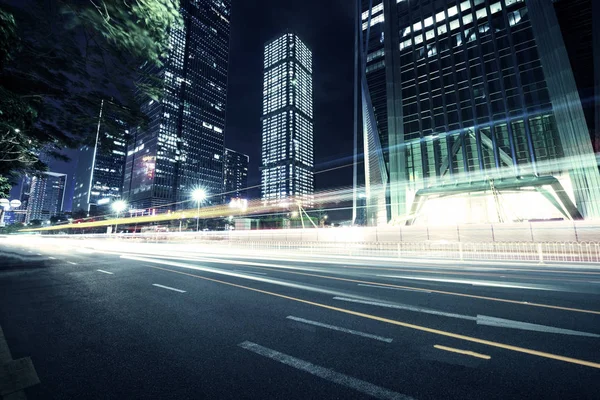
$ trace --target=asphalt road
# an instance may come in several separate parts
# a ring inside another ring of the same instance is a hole
[[[0,238],[0,323],[14,358],[31,357],[42,384],[26,389],[28,399],[372,399],[600,399],[600,269],[579,269],[567,266],[548,266],[427,264],[364,259],[252,256],[235,255],[218,249],[205,254],[165,251],[157,244],[152,255],[134,253],[136,244],[110,252],[93,251],[67,241],[45,245],[32,239],[18,241]]]

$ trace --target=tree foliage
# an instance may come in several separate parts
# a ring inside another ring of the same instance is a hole
[[[17,223],[9,225],[0,228],[0,234],[9,234],[18,233],[21,229],[25,228],[24,224],[20,223]]]
[[[0,175],[42,170],[45,164],[38,159],[41,152],[52,157],[65,158],[60,151],[71,148],[94,141],[101,100],[112,99],[104,107],[112,107],[111,114],[129,125],[143,125],[145,117],[140,111],[140,104],[148,98],[156,98],[162,82],[154,76],[142,77],[143,85],[134,85],[142,71],[139,67],[144,63],[160,64],[169,46],[168,30],[182,24],[178,0],[25,0],[14,6],[3,5],[0,12]]]
[[[8,198],[10,193],[11,187],[11,185],[8,178],[6,177],[0,176],[0,198]]]

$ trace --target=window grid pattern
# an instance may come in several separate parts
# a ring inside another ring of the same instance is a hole
[[[290,204],[300,200],[307,208],[313,205],[313,97],[312,74],[312,54],[305,44],[294,34],[287,33],[265,45],[264,68],[262,134],[262,163],[261,170],[262,198],[264,203],[272,205]]]
[[[429,185],[452,179],[452,175],[464,172],[482,172],[498,167],[513,166],[516,174],[532,171],[533,163],[557,157],[560,153],[556,127],[552,120],[550,100],[527,12],[527,7],[523,0],[467,1],[447,1],[448,7],[436,13],[427,13],[427,2],[398,4],[400,28],[400,55],[404,129],[407,146],[407,169],[409,181]]]
[[[180,209],[191,206],[191,192],[197,187],[203,187],[210,195],[221,194],[224,188],[223,163],[225,118],[230,27],[231,0],[195,0],[182,2],[183,28],[170,31],[170,51],[161,68],[147,66],[143,68],[145,75],[160,77],[164,82],[163,96],[160,101],[149,101],[141,108],[150,118],[147,130],[132,129],[133,140],[129,143],[124,188],[124,196],[139,209],[177,202]],[[140,78],[142,84],[148,78]]]

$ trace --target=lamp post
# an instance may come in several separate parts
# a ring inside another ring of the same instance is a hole
[[[118,220],[119,216],[120,213],[124,211],[127,207],[127,203],[122,200],[118,200],[114,202],[113,201],[112,208],[116,213],[116,219]],[[115,224],[115,233],[117,233],[118,223],[118,221]]]
[[[199,230],[199,214],[201,202],[205,200],[207,196],[207,194],[205,190],[201,188],[197,188],[199,189],[194,190],[192,194],[193,199],[197,202],[197,233]]]

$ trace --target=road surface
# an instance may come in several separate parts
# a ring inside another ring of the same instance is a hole
[[[568,266],[471,265],[415,263],[362,259],[254,256],[233,255],[218,249],[211,253],[162,252],[158,243],[154,255],[138,254],[123,250],[103,252],[86,249],[65,239],[64,244],[44,246],[35,241],[0,239],[0,324],[14,358],[31,357],[41,383],[26,390],[28,399],[171,399],[507,399],[528,398],[551,399],[598,399],[600,394],[600,268],[579,269]]]

